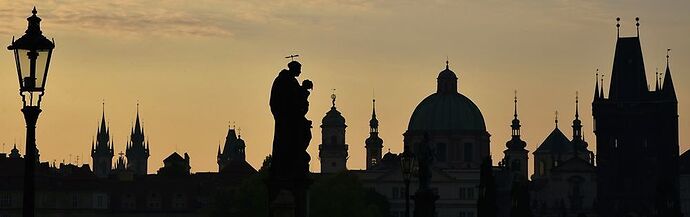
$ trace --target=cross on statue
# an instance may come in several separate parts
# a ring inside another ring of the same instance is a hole
[[[285,57],[286,58],[290,58],[292,62],[293,61],[295,60],[293,59],[300,56],[297,54],[293,54]]]

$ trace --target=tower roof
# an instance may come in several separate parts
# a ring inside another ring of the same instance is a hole
[[[573,150],[570,140],[564,135],[560,129],[556,127],[547,137],[540,145],[535,152],[536,153],[548,152],[554,154],[562,154],[571,153]]]
[[[379,124],[379,121],[377,120],[376,111],[376,101],[374,98],[372,101],[372,116],[369,122],[372,129],[374,128],[378,128]]]
[[[611,75],[611,83],[609,89],[609,99],[620,99],[624,100],[631,99],[638,99],[646,95],[648,89],[641,46],[639,37],[622,37],[617,39],[613,67]]]
[[[440,94],[449,94],[458,93],[457,86],[457,81],[458,77],[456,75],[453,71],[449,69],[449,63],[447,60],[445,69],[440,72],[437,78],[437,93]]]
[[[666,64],[666,69],[663,82],[662,89],[665,98],[677,101],[677,99],[674,86],[672,79],[669,61],[669,56],[668,52],[670,52],[670,49],[667,49]]]
[[[511,125],[512,133],[511,140],[510,140],[506,143],[506,147],[509,149],[514,150],[523,150],[526,146],[526,142],[520,139],[520,126],[521,128],[520,122],[518,118],[517,105],[517,91],[515,91],[514,104],[514,118]]]
[[[331,108],[326,114],[322,120],[322,127],[329,126],[346,126],[345,123],[345,119],[339,111],[337,110],[336,105],[336,96],[337,95],[333,94],[331,95],[332,101],[332,106]]]

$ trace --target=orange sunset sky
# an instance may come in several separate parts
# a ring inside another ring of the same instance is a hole
[[[519,1],[497,0],[478,1],[412,0],[384,1],[380,0],[238,1],[205,0],[193,1],[77,1],[2,1],[0,5],[0,37],[8,46],[13,36],[22,36],[33,5],[37,6],[44,34],[55,39],[56,44],[37,130],[37,141],[42,161],[77,161],[91,164],[89,150],[101,116],[101,103],[105,100],[105,110],[117,152],[123,151],[133,123],[138,101],[147,139],[150,143],[149,174],[162,167],[162,160],[174,151],[190,153],[193,171],[217,171],[216,152],[232,121],[240,128],[247,145],[247,160],[257,169],[271,149],[273,121],[268,105],[271,82],[288,61],[282,57],[296,53],[303,65],[302,79],[310,79],[315,83],[308,118],[314,121],[313,137],[310,147],[312,171],[319,171],[318,152],[321,119],[329,109],[331,89],[336,89],[338,109],[347,119],[348,169],[364,168],[364,141],[367,136],[373,94],[377,100],[377,110],[385,151],[401,152],[403,138],[411,113],[422,99],[436,90],[435,79],[448,57],[451,69],[458,74],[460,92],[472,99],[482,111],[491,137],[491,149],[495,162],[503,156],[513,110],[513,90],[518,90],[523,138],[532,152],[554,128],[554,111],[559,110],[561,130],[570,137],[576,91],[580,92],[580,107],[586,139],[595,148],[591,111],[596,68],[608,76],[611,70],[616,35],[615,18],[621,16],[621,36],[635,36],[634,17],[640,16],[640,29],[648,79],[653,82],[655,68],[664,71],[666,49],[671,48],[671,67],[679,103],[681,153],[689,148],[690,68],[690,0],[645,1],[595,0],[529,0]],[[23,154],[25,130],[13,57],[9,51],[0,52],[0,143],[4,143],[3,151],[8,152],[16,140]]]

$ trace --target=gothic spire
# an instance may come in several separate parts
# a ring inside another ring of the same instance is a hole
[[[603,99],[605,97],[604,94],[604,73],[602,73],[601,76],[601,89],[599,89],[599,97],[601,97]]]
[[[597,69],[596,72],[595,78],[595,82],[594,99],[596,100],[600,98],[599,89],[599,69]]]
[[[655,91],[659,91],[660,90],[659,81],[659,73],[658,68],[656,68],[655,75]]]
[[[665,71],[662,89],[663,92],[665,97],[672,100],[677,101],[674,85],[672,79],[669,62],[670,54],[671,49],[667,49],[666,62],[666,71]]]

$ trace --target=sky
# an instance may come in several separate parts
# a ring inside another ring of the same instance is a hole
[[[321,120],[330,107],[330,96],[335,90],[337,107],[347,119],[348,169],[362,169],[365,165],[364,141],[368,136],[368,122],[371,116],[371,100],[375,96],[384,152],[401,152],[403,138],[410,116],[417,104],[436,89],[436,77],[448,61],[459,78],[459,90],[477,104],[483,114],[491,139],[491,151],[495,160],[500,159],[510,134],[514,90],[518,91],[522,137],[528,144],[527,149],[533,151],[554,128],[555,110],[559,112],[560,128],[569,137],[575,108],[575,92],[580,92],[580,110],[586,139],[595,152],[591,110],[596,68],[604,74],[607,91],[616,37],[615,18],[621,17],[621,36],[635,36],[635,17],[640,17],[640,32],[648,79],[653,82],[654,70],[664,71],[666,49],[671,48],[671,67],[678,97],[681,153],[690,148],[690,120],[687,116],[690,106],[689,82],[690,56],[690,1],[680,0],[647,1],[597,0],[493,0],[481,1],[409,0],[387,1],[376,0],[238,1],[207,0],[189,1],[80,1],[76,0],[18,1],[3,0],[0,4],[0,37],[9,45],[13,36],[20,37],[26,28],[26,20],[33,6],[37,6],[44,34],[56,42],[37,130],[37,139],[42,161],[71,162],[90,163],[90,147],[100,121],[103,101],[116,152],[123,151],[135,118],[137,103],[151,150],[148,171],[154,174],[162,165],[162,160],[173,152],[189,153],[193,172],[217,171],[216,153],[231,124],[240,129],[247,146],[247,160],[257,169],[271,149],[273,121],[268,105],[271,82],[288,61],[286,55],[299,54],[304,69],[300,78],[314,81],[308,118],[315,122],[310,149],[312,171],[319,171],[318,152]],[[2,151],[7,153],[16,142],[23,152],[25,129],[13,57],[9,51],[0,52],[0,143],[4,144]]]

